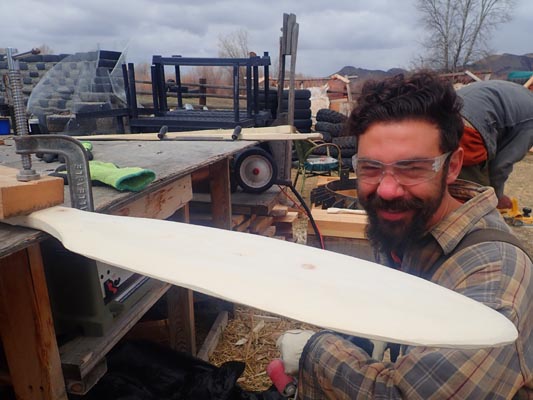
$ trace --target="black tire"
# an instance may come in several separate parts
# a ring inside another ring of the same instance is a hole
[[[334,123],[343,123],[348,119],[345,115],[333,110],[327,109],[321,109],[317,111],[316,120],[318,121]]]
[[[341,137],[336,137],[332,139],[332,142],[336,144],[342,149],[351,149],[355,151],[356,149],[356,137],[354,136],[343,136]]]
[[[340,136],[343,130],[344,124],[338,123],[332,123],[320,121],[317,121],[315,125],[315,130],[321,132],[326,132],[330,133],[332,137],[336,137]]]
[[[311,117],[311,110],[309,109],[295,109],[294,112],[294,119],[302,120],[303,119],[310,119]]]
[[[332,146],[323,146],[314,150],[313,154],[320,155],[327,155],[328,150],[331,157],[337,158],[338,157],[338,153],[336,148]],[[341,151],[341,157],[342,155],[342,149]]]
[[[302,100],[306,100],[310,99],[311,95],[311,91],[307,89],[298,89],[294,91],[295,97],[295,99]],[[284,89],[283,94],[283,100],[287,100],[289,96],[289,91]]]
[[[298,109],[310,109],[311,105],[311,101],[308,99],[296,99],[294,104],[295,110]],[[288,108],[288,99],[283,99],[282,104],[282,110],[287,112]]]
[[[246,150],[239,154],[235,162],[234,172],[236,181],[245,192],[254,193],[260,193],[269,189],[274,183],[277,177],[278,171],[277,166],[272,156],[266,151],[258,147],[254,147]]]
[[[298,129],[298,130],[303,129],[310,129],[312,125],[312,120],[310,119],[295,119],[294,122],[294,127]]]
[[[328,132],[322,132],[316,131],[321,134],[323,138],[322,140],[325,142],[332,142],[332,137],[330,133]]]
[[[295,109],[294,112],[294,119],[310,119],[312,115],[311,110],[309,109]],[[283,110],[282,112],[287,113],[287,110]],[[277,109],[277,105],[275,108]],[[264,103],[263,106],[264,108]]]

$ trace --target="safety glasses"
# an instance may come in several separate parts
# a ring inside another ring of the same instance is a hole
[[[386,163],[376,160],[364,158],[358,158],[357,154],[352,157],[352,164],[358,180],[365,183],[374,184],[379,184],[383,178],[386,172],[392,175],[399,184],[407,186],[414,185],[431,180],[441,169],[452,152],[449,152],[433,158],[407,160],[400,160],[393,163]]]

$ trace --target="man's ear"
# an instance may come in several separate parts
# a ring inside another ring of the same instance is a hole
[[[464,151],[462,147],[458,147],[458,149],[451,154],[450,158],[448,171],[447,176],[447,184],[453,183],[457,178],[461,170],[463,162]]]

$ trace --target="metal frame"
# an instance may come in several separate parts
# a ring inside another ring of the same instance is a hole
[[[152,83],[152,95],[154,107],[150,109],[139,108],[137,104],[134,68],[133,64],[123,65],[123,73],[130,120],[130,127],[133,131],[156,130],[165,124],[170,130],[177,131],[198,130],[216,128],[233,128],[237,126],[248,127],[260,125],[261,121],[272,117],[263,110],[269,110],[269,68],[271,60],[267,52],[262,56],[251,56],[247,58],[188,58],[179,56],[165,57],[154,54],[151,67]],[[181,66],[224,66],[233,68],[233,110],[182,110],[183,104],[181,73]],[[167,99],[167,91],[165,73],[165,66],[174,66],[177,90],[177,109],[171,112]],[[240,67],[246,67],[246,112],[241,111],[239,106],[240,78]],[[265,108],[260,110],[259,105],[259,67],[264,69],[264,88]],[[154,114],[143,118],[140,114]]]

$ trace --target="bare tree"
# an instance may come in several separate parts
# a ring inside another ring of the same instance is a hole
[[[424,65],[448,72],[454,72],[463,68],[486,53],[488,49],[488,42],[497,25],[507,22],[511,20],[511,10],[516,0],[417,0],[416,6],[422,15],[421,19],[428,32],[428,36],[424,44],[428,54],[423,61]]]
[[[40,54],[53,54],[53,50],[46,44],[43,44],[38,47],[36,47],[40,50]]]
[[[246,58],[250,56],[250,52],[248,42],[248,30],[240,29],[225,35],[219,36],[218,41],[219,57],[224,58]],[[239,73],[240,77],[239,80],[241,86],[244,86],[245,80],[246,68],[241,67]],[[233,74],[233,70],[226,68],[226,79],[229,83]]]
[[[219,36],[218,41],[219,57],[236,58],[244,58],[248,57],[250,52],[248,42],[248,31],[243,29],[239,29],[226,35]]]

